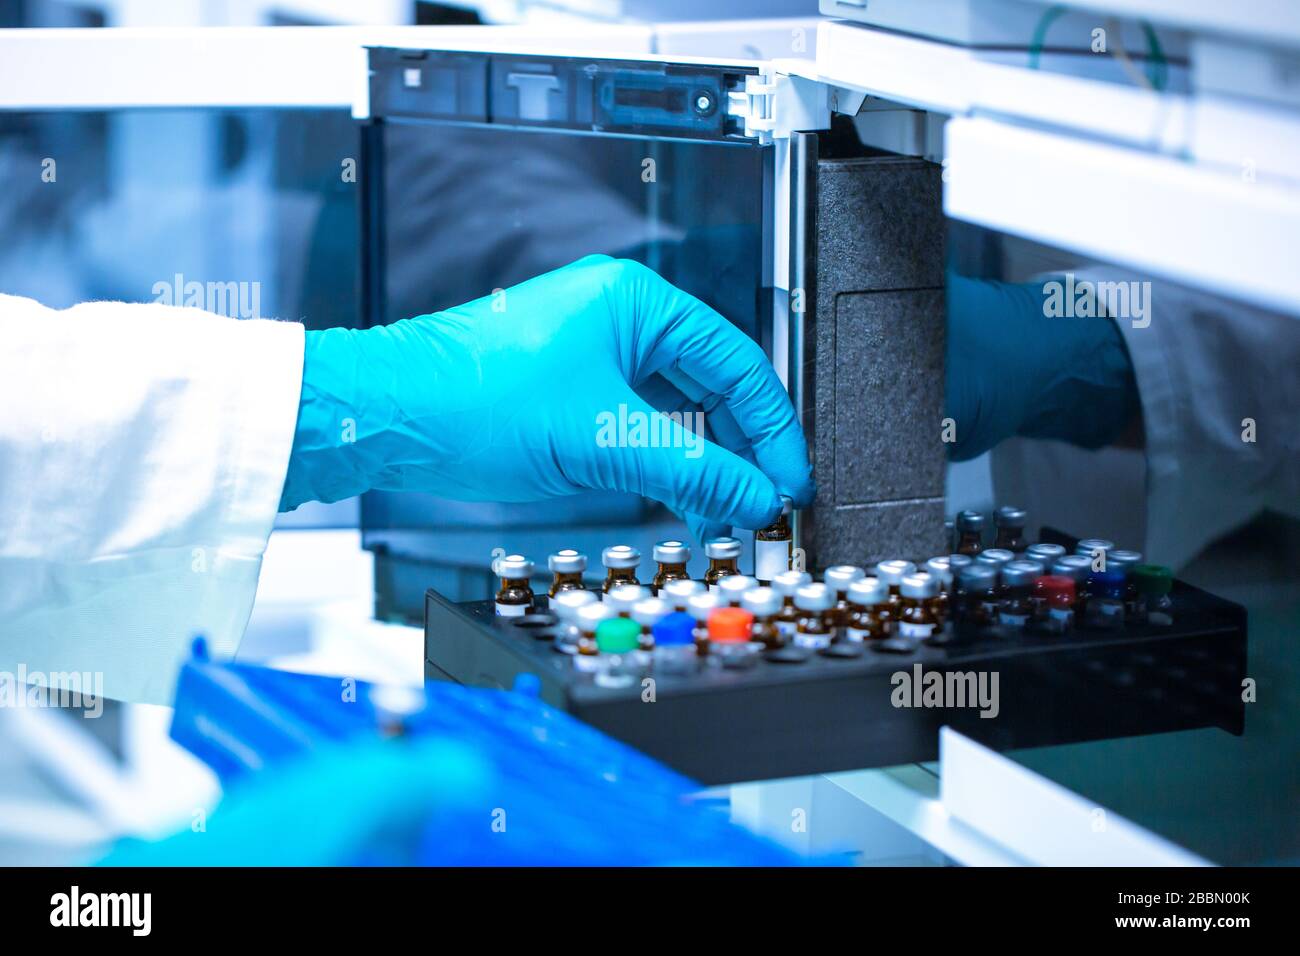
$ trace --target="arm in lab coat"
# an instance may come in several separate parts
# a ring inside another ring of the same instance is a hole
[[[1109,267],[1081,271],[1080,277],[1098,281],[1123,282],[1147,301],[1146,313],[1115,317],[1132,360],[1141,397],[1147,466],[1147,546],[1149,554],[1164,563],[1181,565],[1217,538],[1269,509],[1300,517],[1300,430],[1295,419],[1300,402],[1300,319]]]
[[[217,652],[234,652],[251,610],[261,559],[277,510],[293,438],[301,381],[304,330],[297,324],[272,321],[237,321],[191,309],[154,304],[86,303],[58,312],[29,299],[0,296],[0,672],[73,675],[117,699],[169,702],[177,668],[195,634],[204,634]]]

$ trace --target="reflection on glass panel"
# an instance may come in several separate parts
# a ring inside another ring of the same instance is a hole
[[[356,185],[341,176],[342,160],[356,155],[357,130],[347,112],[166,110],[144,111],[0,114],[0,165],[8,187],[0,203],[0,220],[7,240],[0,252],[0,288],[61,308],[90,298],[200,305],[236,318],[271,317],[304,321],[310,328],[356,323],[357,242]]]
[[[383,320],[392,321],[470,301],[595,252],[638,259],[707,303],[749,334],[758,338],[762,308],[763,150],[756,148],[410,122],[386,125],[383,148]],[[662,507],[629,494],[591,493],[540,505],[463,503],[412,494],[370,493],[364,497],[362,522],[367,546],[380,551],[381,612],[396,617],[418,617],[425,587],[434,586],[451,597],[478,597],[488,585],[484,572],[492,546],[525,551],[540,559],[557,547],[585,548],[597,565],[600,548],[617,540],[649,547],[657,537],[684,535],[686,529]],[[419,569],[406,580],[401,564],[407,558]],[[395,580],[385,595],[385,564]]]
[[[194,305],[236,318],[269,317],[302,321],[310,328],[360,324],[357,309],[358,241],[358,182],[344,176],[344,163],[357,157],[358,129],[347,111],[223,111],[185,110],[0,114],[0,236],[0,292],[31,297],[58,309],[91,299]],[[340,507],[313,506],[282,518],[280,523],[301,526],[356,524],[356,502]]]

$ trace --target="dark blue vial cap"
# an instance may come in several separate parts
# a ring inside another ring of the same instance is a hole
[[[1122,597],[1126,581],[1126,574],[1121,568],[1108,568],[1107,570],[1090,572],[1088,580],[1090,588],[1106,597]]]
[[[209,649],[206,636],[202,634],[197,634],[192,638],[191,649],[191,656],[193,660],[205,662],[210,660]]]
[[[693,632],[696,625],[695,619],[689,614],[682,612],[674,612],[663,617],[652,627],[652,634],[656,646],[674,646],[690,644],[694,641]]]

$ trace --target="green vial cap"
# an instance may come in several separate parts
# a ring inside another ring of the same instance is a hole
[[[605,620],[599,624],[595,633],[597,648],[601,653],[624,654],[637,649],[641,632],[641,625],[628,618],[618,617]]]
[[[1132,567],[1132,573],[1139,592],[1145,595],[1160,596],[1168,594],[1172,589],[1173,574],[1170,568],[1165,566],[1150,564],[1139,564]]]

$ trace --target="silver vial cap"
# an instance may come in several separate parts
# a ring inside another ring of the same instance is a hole
[[[938,592],[937,582],[935,578],[928,574],[914,574],[903,577],[900,586],[900,593],[907,598],[922,600],[936,596]]]
[[[710,559],[739,559],[741,552],[741,543],[739,539],[732,537],[718,537],[705,542],[705,556]]]
[[[604,548],[602,554],[602,564],[608,569],[634,569],[638,567],[641,559],[641,555],[638,549],[627,545],[617,545]]]
[[[1001,572],[1002,582],[1009,586],[1028,586],[1045,573],[1045,568],[1038,561],[1016,560],[1003,565]]]
[[[604,598],[605,603],[613,609],[617,614],[629,614],[635,604],[650,597],[649,589],[639,585],[624,584],[611,588]]]
[[[668,604],[659,598],[651,597],[637,602],[632,608],[631,618],[644,627],[652,627],[662,618],[673,609]]]
[[[943,586],[951,584],[952,580],[952,570],[949,556],[937,556],[925,561],[925,570]]]
[[[972,510],[966,510],[959,513],[956,517],[956,527],[959,532],[978,531],[982,530],[985,526],[985,517],[982,513]]]
[[[890,587],[900,585],[904,577],[915,573],[917,567],[913,562],[895,559],[878,562],[876,566],[876,576],[885,582]]]
[[[800,587],[795,591],[794,602],[795,606],[801,610],[818,612],[827,610],[834,606],[834,593],[825,584],[817,583],[810,583]]]
[[[598,603],[598,597],[593,593],[586,590],[568,590],[560,593],[550,600],[550,608],[555,615],[563,621],[574,622],[578,611],[581,607],[594,603]]]
[[[772,581],[772,588],[778,592],[782,597],[793,596],[798,588],[813,581],[809,572],[790,570],[776,575]]]
[[[848,600],[856,605],[871,606],[886,602],[889,598],[887,584],[876,577],[866,577],[853,581],[849,588]]]
[[[1009,550],[1003,549],[984,549],[977,557],[978,562],[1000,566],[1015,560],[1015,554]]]
[[[723,577],[719,580],[717,585],[718,591],[726,600],[728,604],[739,605],[745,592],[758,586],[757,580],[747,575],[734,574]]]
[[[958,574],[960,570],[971,565],[974,560],[971,556],[963,554],[954,554],[947,555],[948,559],[949,569],[952,575]]]
[[[994,522],[997,527],[1023,528],[1027,522],[1027,512],[1023,509],[1012,506],[1002,506],[997,509],[994,516]]]
[[[860,567],[849,565],[838,565],[827,568],[823,576],[823,580],[827,585],[832,587],[838,592],[847,592],[851,584],[855,581],[865,577],[865,571]]]
[[[573,549],[564,549],[551,554],[548,558],[548,568],[551,572],[559,574],[570,574],[581,573],[587,569],[587,556]]]
[[[1066,554],[1066,549],[1059,544],[1047,543],[1037,543],[1029,546],[1025,549],[1024,556],[1028,559],[1037,560],[1049,567],[1057,560]]]
[[[691,596],[688,601],[687,611],[700,623],[706,622],[711,613],[721,605],[721,601],[716,593],[706,591]]]
[[[756,617],[769,617],[776,614],[782,607],[782,596],[773,589],[768,587],[753,587],[743,593],[741,607]]]
[[[1069,577],[1076,581],[1076,584],[1083,584],[1091,570],[1092,559],[1084,555],[1075,554],[1062,556],[1052,566],[1052,573]]]
[[[662,589],[662,593],[672,598],[679,604],[684,604],[691,596],[706,591],[707,587],[703,582],[695,580],[677,579],[668,582]]]
[[[675,564],[684,564],[688,562],[691,554],[690,549],[684,542],[673,540],[667,540],[656,543],[653,548],[652,555],[654,561],[658,563]]]
[[[598,624],[602,621],[615,616],[615,612],[606,604],[599,602],[582,605],[576,612],[576,623],[582,631],[594,633]]]
[[[1080,539],[1076,546],[1075,553],[1079,555],[1084,555],[1091,556],[1098,550],[1108,553],[1116,548],[1114,542],[1104,539],[1096,538]]]
[[[525,556],[518,554],[512,554],[497,559],[495,563],[496,573],[503,579],[515,580],[530,578],[534,570],[533,562]]]
[[[1106,557],[1108,566],[1114,566],[1123,567],[1127,569],[1133,565],[1141,563],[1143,558],[1141,553],[1133,550],[1121,549],[1116,549],[1108,552]]]

